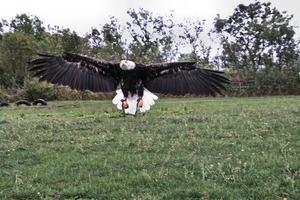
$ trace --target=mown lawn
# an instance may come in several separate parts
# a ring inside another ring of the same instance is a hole
[[[198,98],[162,99],[147,113],[134,116],[122,117],[110,101],[81,101],[51,102],[48,107],[20,107],[0,108],[0,199],[273,199],[300,199],[300,96],[283,97],[237,98]]]

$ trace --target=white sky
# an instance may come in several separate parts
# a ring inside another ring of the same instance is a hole
[[[126,12],[129,8],[135,8],[137,9],[141,7],[154,13],[162,15],[169,14],[172,9],[176,19],[191,18],[207,19],[207,26],[211,27],[213,20],[218,12],[222,17],[226,17],[232,14],[234,8],[240,3],[248,4],[255,1],[253,0],[0,0],[0,18],[10,20],[16,16],[17,14],[24,13],[35,15],[44,22],[44,25],[56,25],[73,30],[82,35],[90,31],[91,27],[99,27],[99,25],[108,22],[110,16],[116,16],[121,22],[125,22],[129,18]],[[293,25],[300,26],[300,0],[270,0],[273,6],[277,7],[281,11],[288,11],[288,13],[294,15]],[[300,36],[299,26],[296,30],[298,39]]]

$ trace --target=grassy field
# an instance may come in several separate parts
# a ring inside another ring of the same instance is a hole
[[[140,114],[136,117],[130,116],[122,117],[110,101],[82,101],[50,102],[49,107],[20,107],[0,108],[0,199],[206,199],[295,199],[300,200],[300,96],[296,97],[284,97],[238,98],[217,98],[163,99],[146,114]]]

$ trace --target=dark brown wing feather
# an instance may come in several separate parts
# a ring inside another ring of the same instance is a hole
[[[146,88],[153,92],[169,95],[168,94],[179,96],[182,96],[188,94],[198,95],[213,96],[217,94],[221,94],[225,89],[224,85],[229,83],[229,80],[223,76],[223,72],[216,71],[207,69],[201,69],[196,67],[194,62],[173,62],[169,63],[163,63],[140,66],[142,77],[143,82]]]
[[[58,84],[70,86],[72,89],[83,90],[89,90],[95,92],[110,92],[115,90],[120,81],[121,77],[119,63],[114,63],[95,59],[75,54],[66,53],[62,56],[56,56],[39,54],[40,58],[34,60],[29,63],[33,66],[30,69],[36,77],[54,84]]]

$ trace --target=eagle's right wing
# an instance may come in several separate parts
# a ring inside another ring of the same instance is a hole
[[[29,70],[33,72],[33,75],[37,77],[41,80],[45,80],[51,83],[55,84],[59,84],[69,86],[73,89],[82,90],[89,90],[93,92],[109,92],[114,91],[117,87],[121,79],[121,74],[120,70],[119,63],[114,63],[101,60],[94,59],[89,57],[80,55],[68,53],[64,53],[64,56],[56,56],[39,54],[41,58],[37,58],[29,63],[33,66]]]
[[[224,84],[228,84],[229,80],[223,76],[223,72],[207,69],[202,69],[195,66],[195,62],[166,62],[168,63],[163,63],[144,65],[138,65],[141,71],[142,77],[143,82],[146,88],[153,92],[169,95],[168,94],[179,96],[188,94],[201,95],[209,95],[214,96],[217,94],[222,94],[222,92],[225,88]]]

